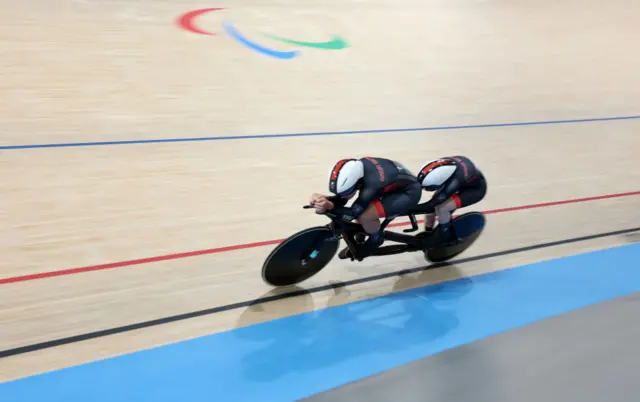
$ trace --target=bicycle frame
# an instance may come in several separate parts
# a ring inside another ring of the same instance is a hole
[[[420,214],[433,213],[433,207],[427,202],[416,206],[415,208],[405,214],[385,218],[381,225],[381,229],[384,234],[385,240],[401,243],[417,250],[422,250],[429,247],[432,247],[437,244],[428,237],[417,237],[413,235],[408,235],[386,230],[386,228],[394,219],[404,216],[408,217],[412,226],[410,229],[402,230],[406,233],[418,231],[419,227],[415,215]],[[354,236],[359,233],[366,233],[361,225],[356,223],[344,221],[329,211],[324,213],[331,221],[330,227],[338,237],[342,235],[348,247],[354,252],[357,248]],[[309,204],[302,208],[313,208]]]

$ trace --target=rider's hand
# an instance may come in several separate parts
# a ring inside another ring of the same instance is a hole
[[[330,201],[325,198],[321,199],[321,200],[317,201],[313,204],[315,209],[316,213],[321,214],[325,213],[328,210],[330,210],[334,208],[334,204]]]
[[[310,205],[314,205],[320,201],[327,198],[323,195],[318,193],[315,193],[311,195]]]

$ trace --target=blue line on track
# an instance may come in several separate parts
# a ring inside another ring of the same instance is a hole
[[[300,133],[227,136],[207,137],[176,138],[137,140],[107,141],[63,143],[29,144],[0,146],[0,150],[10,150],[44,148],[79,147],[144,144],[164,143],[219,141],[276,138],[322,136],[341,135],[371,134],[403,132],[431,131],[452,130],[485,128],[526,126],[596,122],[628,120],[640,119],[640,115],[627,116],[562,120],[485,124],[442,126],[415,128],[381,129],[373,130],[335,131]]]

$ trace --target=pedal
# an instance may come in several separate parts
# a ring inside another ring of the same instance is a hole
[[[348,248],[344,248],[346,249],[341,250],[338,255],[338,258],[344,260],[349,259],[353,261],[354,259],[354,257],[350,249]]]

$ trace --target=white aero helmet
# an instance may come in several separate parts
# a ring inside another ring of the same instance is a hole
[[[447,159],[437,159],[425,163],[421,168],[417,178],[423,188],[428,191],[435,191],[453,175],[457,167],[454,161]]]
[[[329,173],[329,189],[331,193],[341,196],[350,195],[354,193],[358,184],[364,176],[364,165],[360,160],[352,159],[342,159],[336,163]]]

